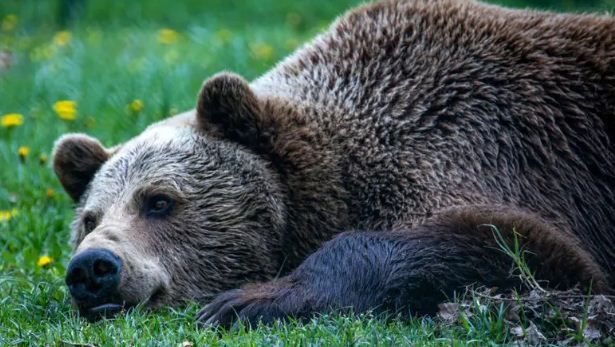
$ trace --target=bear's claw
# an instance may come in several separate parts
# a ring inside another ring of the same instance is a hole
[[[232,327],[240,321],[249,327],[257,326],[259,322],[268,323],[281,319],[292,313],[283,311],[277,301],[281,299],[274,294],[281,294],[277,291],[271,292],[266,284],[261,286],[253,286],[249,289],[236,289],[225,292],[219,295],[210,303],[203,308],[197,315],[197,324],[202,328],[222,327],[228,329]]]

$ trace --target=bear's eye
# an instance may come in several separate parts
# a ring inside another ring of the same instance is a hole
[[[147,199],[145,206],[145,211],[147,216],[154,217],[163,217],[169,215],[173,207],[174,203],[170,198],[164,195],[156,195]]]
[[[95,217],[91,215],[87,215],[84,219],[83,221],[84,229],[85,233],[88,234],[93,231],[96,227],[97,226],[97,222]]]

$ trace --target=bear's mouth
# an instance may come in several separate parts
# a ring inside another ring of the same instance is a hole
[[[136,305],[123,301],[122,303],[110,302],[94,306],[86,307],[80,307],[79,310],[81,316],[85,317],[88,321],[93,322],[105,318],[112,318],[118,314],[126,312]],[[165,291],[164,287],[160,286],[146,301],[146,306],[154,306],[159,303],[164,295]]]

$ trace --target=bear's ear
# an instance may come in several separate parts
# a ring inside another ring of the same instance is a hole
[[[235,74],[225,72],[216,75],[205,81],[198,98],[196,118],[198,127],[213,136],[230,140],[251,147],[257,146],[263,127],[260,102],[246,81],[241,77]]]
[[[85,191],[88,185],[102,165],[110,157],[110,152],[105,149],[98,140],[83,134],[69,134],[63,136],[56,141],[53,152],[53,168],[65,190],[74,201],[77,203]]]

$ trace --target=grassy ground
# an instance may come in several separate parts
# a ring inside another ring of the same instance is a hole
[[[262,73],[300,44],[322,30],[341,11],[356,4],[358,0],[286,2],[273,0],[249,1],[117,1],[89,0],[85,11],[69,29],[61,29],[56,23],[57,3],[52,1],[1,0],[0,7],[0,113],[3,121],[0,131],[0,345],[48,345],[77,344],[116,345],[125,343],[143,345],[176,345],[189,341],[195,344],[287,345],[396,345],[403,344],[436,345],[497,344],[513,340],[502,324],[502,313],[497,309],[454,324],[445,324],[431,318],[390,321],[372,318],[322,317],[307,324],[292,324],[247,331],[243,329],[221,334],[210,331],[197,331],[192,320],[197,306],[148,314],[138,310],[113,320],[90,324],[75,316],[70,307],[63,281],[64,270],[70,255],[68,244],[68,224],[72,214],[70,202],[49,169],[48,158],[54,139],[66,132],[86,132],[98,137],[108,146],[139,133],[147,124],[193,106],[199,85],[205,77],[224,69],[233,70],[250,79]],[[570,1],[544,3],[548,7],[566,9],[613,8],[613,2]],[[525,6],[525,1],[507,1],[516,6]]]

